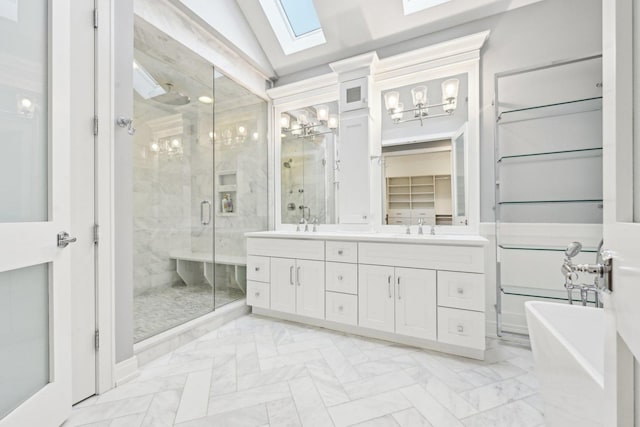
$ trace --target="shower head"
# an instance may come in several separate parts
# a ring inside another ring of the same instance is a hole
[[[283,165],[286,168],[291,168],[291,164],[293,161],[294,160],[290,159],[289,160],[284,162]]]
[[[161,85],[165,89],[166,93],[160,95],[153,98],[152,99],[158,102],[169,105],[178,106],[186,105],[190,103],[190,97],[180,92],[175,89],[173,83],[166,83]]]
[[[572,258],[579,254],[582,248],[582,244],[579,242],[575,242],[575,241],[571,243],[570,243],[565,251],[565,254],[567,258]]]

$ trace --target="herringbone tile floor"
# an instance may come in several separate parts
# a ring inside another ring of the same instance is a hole
[[[141,368],[138,378],[115,389],[77,405],[65,426],[117,427],[162,426],[348,426],[432,426],[436,427],[477,426],[533,427],[543,424],[542,403],[538,395],[531,350],[490,340],[486,360],[482,362],[287,322],[250,315],[241,318]]]

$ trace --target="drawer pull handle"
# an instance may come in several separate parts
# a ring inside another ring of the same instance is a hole
[[[401,300],[401,286],[400,277],[397,278],[398,292],[398,300]]]
[[[293,276],[293,271],[294,267],[292,266],[290,266],[290,285],[292,286],[294,285]]]
[[[300,271],[301,267],[297,267],[296,274],[296,280],[299,287],[301,286],[300,275]]]
[[[388,277],[388,294],[389,298],[392,298],[392,294],[391,285],[392,277],[390,274]]]
[[[343,255],[343,250],[341,249],[339,250],[338,251],[338,255]]]
[[[341,313],[343,310],[343,305],[340,305],[338,308],[338,309]]]
[[[457,289],[457,293],[461,295],[464,294],[464,289],[460,287],[458,288]]]
[[[340,275],[337,277],[339,281],[342,281],[343,280],[343,276],[341,275]]]
[[[458,333],[462,333],[464,332],[464,328],[463,325],[458,325],[457,328]]]

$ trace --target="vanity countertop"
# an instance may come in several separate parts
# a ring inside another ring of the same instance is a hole
[[[441,245],[485,246],[489,241],[482,236],[472,235],[457,235],[403,234],[376,232],[329,231],[311,232],[281,231],[246,232],[245,237],[262,238],[273,238],[292,239],[315,240],[349,241],[399,243]]]

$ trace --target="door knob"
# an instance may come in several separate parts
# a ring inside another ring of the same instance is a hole
[[[77,241],[76,237],[71,238],[67,232],[63,231],[57,234],[57,246],[60,248],[65,248],[71,243],[73,243]]]

